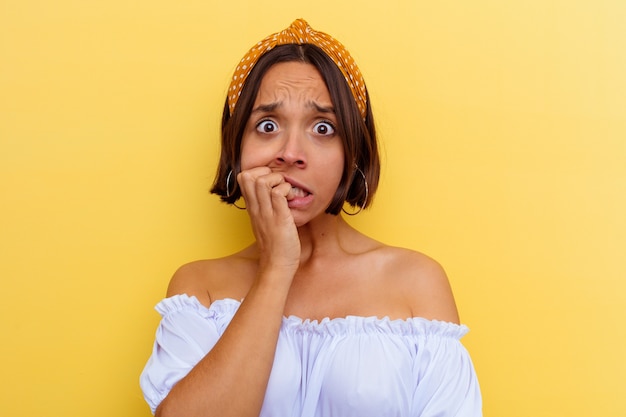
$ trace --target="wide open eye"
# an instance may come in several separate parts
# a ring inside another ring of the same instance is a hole
[[[317,123],[316,123],[313,129],[316,134],[327,136],[331,136],[335,133],[335,129],[332,123],[331,123],[327,121],[322,121]]]
[[[256,130],[261,133],[272,133],[278,130],[278,126],[277,125],[274,121],[265,119],[259,122],[256,127]]]

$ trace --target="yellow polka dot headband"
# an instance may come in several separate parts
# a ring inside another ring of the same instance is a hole
[[[232,115],[246,80],[253,67],[262,55],[277,46],[289,44],[312,44],[318,47],[332,59],[344,76],[356,101],[361,116],[366,119],[367,99],[366,90],[363,78],[354,60],[344,46],[338,41],[327,34],[313,30],[304,19],[296,19],[287,29],[269,36],[252,47],[240,62],[236,69],[228,91],[228,102],[230,114]]]

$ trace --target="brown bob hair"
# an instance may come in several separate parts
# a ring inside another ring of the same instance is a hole
[[[345,202],[363,208],[369,207],[378,185],[380,172],[380,160],[372,111],[368,94],[365,120],[361,115],[350,89],[342,73],[333,61],[317,46],[310,44],[289,44],[277,46],[261,56],[246,80],[232,115],[226,99],[222,118],[221,153],[218,168],[211,192],[220,196],[222,201],[233,204],[242,196],[235,177],[240,171],[241,144],[246,125],[251,114],[261,82],[268,69],[278,63],[295,61],[311,64],[317,68],[329,91],[337,119],[337,132],[343,143],[345,159],[343,175],[337,190],[326,212],[335,215],[339,214]]]

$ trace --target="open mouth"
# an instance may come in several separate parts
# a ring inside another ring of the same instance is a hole
[[[308,196],[312,194],[306,190],[302,189],[303,188],[293,186],[287,195],[287,200],[292,200],[298,198],[303,198]]]
[[[313,194],[308,190],[299,184],[294,181],[287,179],[285,180],[291,185],[291,189],[286,197],[289,202],[296,199],[302,199],[307,197]]]
[[[305,197],[311,194],[311,193],[301,188],[294,186],[292,186],[291,190],[288,195],[287,197],[288,201],[289,199],[300,198]]]

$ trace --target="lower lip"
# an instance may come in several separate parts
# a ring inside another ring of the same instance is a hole
[[[307,206],[311,203],[313,199],[313,195],[311,194],[306,195],[308,196],[301,197],[297,197],[293,199],[288,201],[288,207],[291,208],[298,209],[303,208]]]

